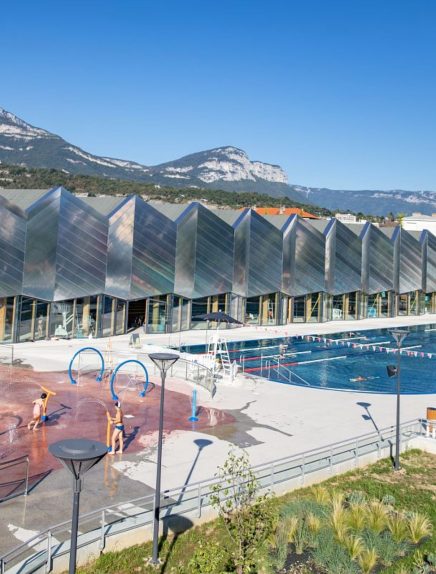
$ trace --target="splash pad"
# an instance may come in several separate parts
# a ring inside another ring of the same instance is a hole
[[[28,456],[30,461],[30,482],[38,480],[46,473],[57,468],[55,461],[47,455],[47,445],[58,440],[76,435],[103,441],[109,446],[112,428],[108,419],[114,416],[114,395],[121,401],[124,414],[125,434],[125,448],[123,457],[143,449],[145,444],[152,444],[159,420],[159,392],[154,392],[155,386],[160,384],[159,376],[151,375],[134,361],[129,364],[122,360],[116,368],[101,371],[103,351],[97,352],[87,350],[81,354],[87,358],[86,368],[80,368],[79,377],[73,374],[74,367],[80,359],[80,355],[74,354],[68,370],[61,372],[39,372],[18,363],[13,365],[11,377],[7,366],[7,376],[0,378],[0,454],[0,484],[23,475],[24,470],[15,468],[2,471],[2,463],[23,456]],[[170,379],[170,384],[166,390],[166,404],[164,432],[167,437],[173,431],[192,430],[192,422],[188,421],[188,415],[192,410],[192,385],[180,379]],[[32,416],[32,401],[40,397],[43,388],[50,393],[46,405],[46,420],[35,432],[27,430],[27,424]],[[234,421],[233,417],[215,409],[213,418],[208,408],[202,408],[196,427],[198,431]],[[71,376],[79,382],[71,385]],[[115,357],[112,366],[118,362]]]

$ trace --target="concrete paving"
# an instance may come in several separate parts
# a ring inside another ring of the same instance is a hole
[[[265,380],[239,377],[233,383],[221,382],[213,400],[205,390],[199,389],[199,403],[208,413],[211,423],[224,411],[230,416],[228,423],[199,429],[194,426],[169,432],[165,436],[163,459],[163,489],[172,488],[212,477],[232,446],[246,448],[253,465],[353,437],[395,423],[395,396],[325,390],[282,385]],[[152,431],[135,452],[109,458],[89,473],[86,479],[82,508],[84,512],[111,504],[120,504],[120,513],[125,512],[124,501],[152,493],[155,478],[157,431]],[[26,499],[22,497],[0,504],[0,554],[54,523],[69,519],[71,510],[70,481],[65,470],[56,470],[44,479]],[[246,327],[220,331],[227,340],[241,340],[378,328],[436,323],[436,314],[428,316],[314,324],[298,324],[276,327]],[[57,341],[30,343],[15,346],[14,356],[37,371],[64,371],[75,350],[90,342],[104,351],[108,345],[108,339],[89,341]],[[436,406],[436,395],[409,395],[402,398],[402,420],[407,420],[425,416],[426,406]],[[178,344],[179,335],[140,335],[145,351],[161,346]],[[111,338],[110,344],[113,354],[129,353],[129,335]],[[182,333],[179,339],[186,344],[204,343],[206,332],[194,330]],[[168,389],[189,395],[192,387],[174,376],[168,383]],[[210,441],[200,452],[196,442],[199,438]],[[361,406],[361,402],[370,404],[367,408]]]

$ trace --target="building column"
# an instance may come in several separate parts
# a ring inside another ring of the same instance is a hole
[[[7,299],[5,296],[4,298],[0,298],[0,341],[3,341],[5,336],[6,327],[7,305]]]
[[[85,337],[89,336],[90,320],[90,297],[84,297],[83,299],[82,314],[82,321],[83,333]]]
[[[114,335],[116,331],[116,298],[112,298],[111,305],[111,309],[110,332],[110,336]]]

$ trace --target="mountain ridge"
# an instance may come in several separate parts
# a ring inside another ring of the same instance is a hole
[[[428,215],[436,210],[436,191],[379,190],[334,190],[322,187],[310,187],[290,183],[287,174],[279,165],[250,159],[246,152],[238,147],[227,145],[189,154],[180,158],[153,166],[149,166],[133,161],[92,154],[66,141],[60,136],[28,123],[14,114],[0,107],[0,163],[38,168],[56,169],[72,175],[85,175],[133,181],[161,186],[202,188],[236,192],[257,193],[277,198],[284,197],[302,203],[317,205],[332,210],[363,212],[379,215],[402,212],[407,214],[417,210]]]

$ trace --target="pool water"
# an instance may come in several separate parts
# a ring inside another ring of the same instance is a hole
[[[387,329],[369,330],[349,331],[312,337],[292,337],[254,340],[228,343],[228,348],[231,360],[238,362],[246,373],[267,378],[278,383],[312,387],[317,388],[376,393],[396,393],[396,377],[388,378],[386,370],[387,365],[397,365],[397,354],[390,351],[396,349],[396,343]],[[409,333],[402,345],[403,349],[401,356],[401,393],[406,394],[429,394],[436,393],[436,324],[406,328]],[[206,351],[205,346],[196,345],[182,348],[185,352],[202,353]]]

